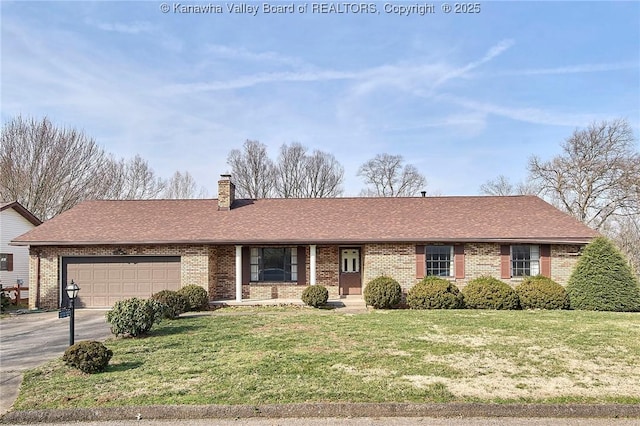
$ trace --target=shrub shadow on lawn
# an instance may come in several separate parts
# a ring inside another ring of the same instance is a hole
[[[133,370],[138,368],[144,364],[142,361],[132,361],[128,362],[123,362],[115,364],[111,364],[107,367],[106,372],[122,372],[130,370]]]
[[[196,324],[192,321],[189,321],[188,317],[186,318],[182,318],[170,320],[162,320],[162,327],[152,329],[147,337],[162,336],[168,336],[178,334],[188,334],[196,331],[200,329],[204,328],[204,326],[200,324]]]
[[[332,302],[327,302],[327,304],[323,306],[320,306],[319,309],[330,310],[347,307],[346,306],[343,302],[339,301],[330,301]]]

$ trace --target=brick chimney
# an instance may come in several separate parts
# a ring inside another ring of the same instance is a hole
[[[233,203],[235,199],[235,185],[231,181],[231,174],[222,174],[220,179],[218,182],[218,210],[230,210]]]

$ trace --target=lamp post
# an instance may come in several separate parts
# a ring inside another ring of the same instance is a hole
[[[74,332],[75,300],[77,296],[80,289],[76,283],[72,280],[70,284],[67,285],[66,289],[65,289],[70,302],[70,331],[69,346],[74,345]]]

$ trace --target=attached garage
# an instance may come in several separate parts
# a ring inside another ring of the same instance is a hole
[[[67,306],[66,294],[63,288],[72,280],[81,288],[76,303],[76,307],[111,307],[117,301],[133,297],[145,299],[164,289],[175,290],[180,289],[181,264],[179,256],[112,256],[108,257],[62,257],[62,286],[61,293],[63,298],[62,305]]]

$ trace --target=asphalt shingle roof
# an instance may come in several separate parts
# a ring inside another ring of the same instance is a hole
[[[219,211],[217,200],[167,200],[87,201],[56,217],[14,240],[18,244],[43,245],[176,243],[249,244],[283,244],[448,241],[505,241],[575,243],[587,242],[598,234],[593,230],[535,196],[472,196],[468,197],[283,199],[236,200],[232,209]]]

